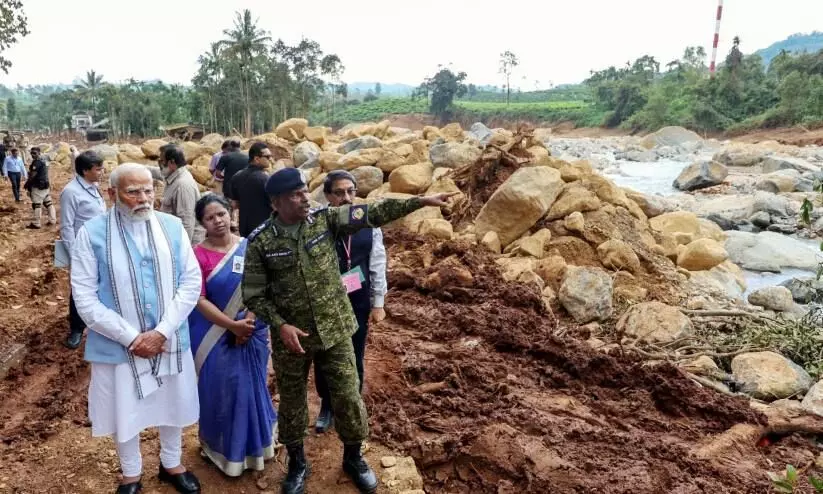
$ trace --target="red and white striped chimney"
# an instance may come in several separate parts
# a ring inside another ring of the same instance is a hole
[[[715,73],[718,48],[719,40],[719,36],[720,26],[723,8],[723,0],[718,0],[718,4],[716,16],[716,24],[714,36],[713,41],[713,48],[711,61],[710,66],[710,75],[713,77]]]

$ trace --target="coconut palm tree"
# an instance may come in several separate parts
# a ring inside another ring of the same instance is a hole
[[[97,99],[96,101],[97,92],[103,84],[103,78],[102,74],[98,74],[93,70],[91,70],[86,73],[86,78],[74,87],[86,95],[87,93],[90,97],[92,109],[92,114],[95,118],[97,117],[96,108]]]
[[[258,20],[253,18],[250,10],[246,9],[241,12],[237,12],[233,28],[224,30],[224,34],[227,38],[219,42],[219,47],[224,48],[226,56],[231,58],[238,62],[241,82],[241,93],[244,104],[245,135],[250,136],[252,132],[251,89],[251,76],[253,69],[253,63],[267,52],[271,38],[266,31],[258,28],[257,24]]]

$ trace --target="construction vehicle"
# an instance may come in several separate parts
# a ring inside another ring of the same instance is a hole
[[[161,126],[160,129],[165,132],[168,138],[178,141],[192,141],[190,140],[199,141],[205,134],[203,127],[199,125],[190,123],[178,124],[165,126]]]
[[[87,142],[101,142],[107,140],[110,129],[102,127],[109,122],[108,117],[95,123],[90,112],[84,111],[77,111],[71,117],[71,130],[77,133],[85,136]]]

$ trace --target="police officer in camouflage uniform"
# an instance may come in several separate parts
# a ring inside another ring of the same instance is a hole
[[[404,200],[385,200],[369,205],[351,205],[310,210],[308,188],[301,172],[293,168],[285,168],[272,175],[266,185],[266,192],[271,197],[274,214],[248,237],[242,291],[245,306],[272,327],[272,358],[280,394],[279,417],[279,441],[286,445],[289,455],[288,473],[281,486],[284,493],[303,493],[306,479],[310,471],[304,455],[303,442],[308,422],[307,381],[311,362],[315,362],[315,372],[322,372],[329,386],[337,431],[344,445],[343,468],[361,492],[374,492],[378,484],[375,474],[362,457],[361,444],[368,436],[368,418],[359,390],[359,382],[351,337],[359,328],[346,292],[356,290],[361,280],[358,273],[340,274],[335,246],[336,238],[369,227],[378,227],[402,217],[424,206],[447,206],[446,199],[453,194],[441,194]]]

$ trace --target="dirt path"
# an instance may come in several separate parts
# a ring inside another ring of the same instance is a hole
[[[82,351],[70,351],[61,345],[67,333],[68,278],[65,270],[52,269],[53,241],[59,237],[55,226],[34,231],[25,229],[31,210],[28,203],[14,204],[9,186],[0,184],[0,356],[15,343],[25,343],[27,352],[20,365],[14,367],[0,384],[0,493],[41,493],[92,494],[113,492],[119,473],[119,465],[113,443],[109,438],[92,439],[87,414],[87,393],[89,366],[82,358]],[[238,479],[226,478],[199,456],[197,427],[187,428],[184,437],[184,464],[198,475],[206,493],[236,493],[279,492],[279,483],[285,472],[283,451],[261,472],[250,472]],[[357,492],[341,471],[342,446],[334,433],[318,436],[311,434],[305,446],[314,471],[308,485],[310,492],[333,492],[344,494]],[[175,492],[156,480],[159,445],[155,430],[142,434],[146,493]],[[374,441],[370,442],[367,458],[379,474],[380,457],[394,454]],[[58,192],[69,178],[68,174],[53,169],[50,176]],[[316,397],[311,396],[311,419],[316,415]]]

